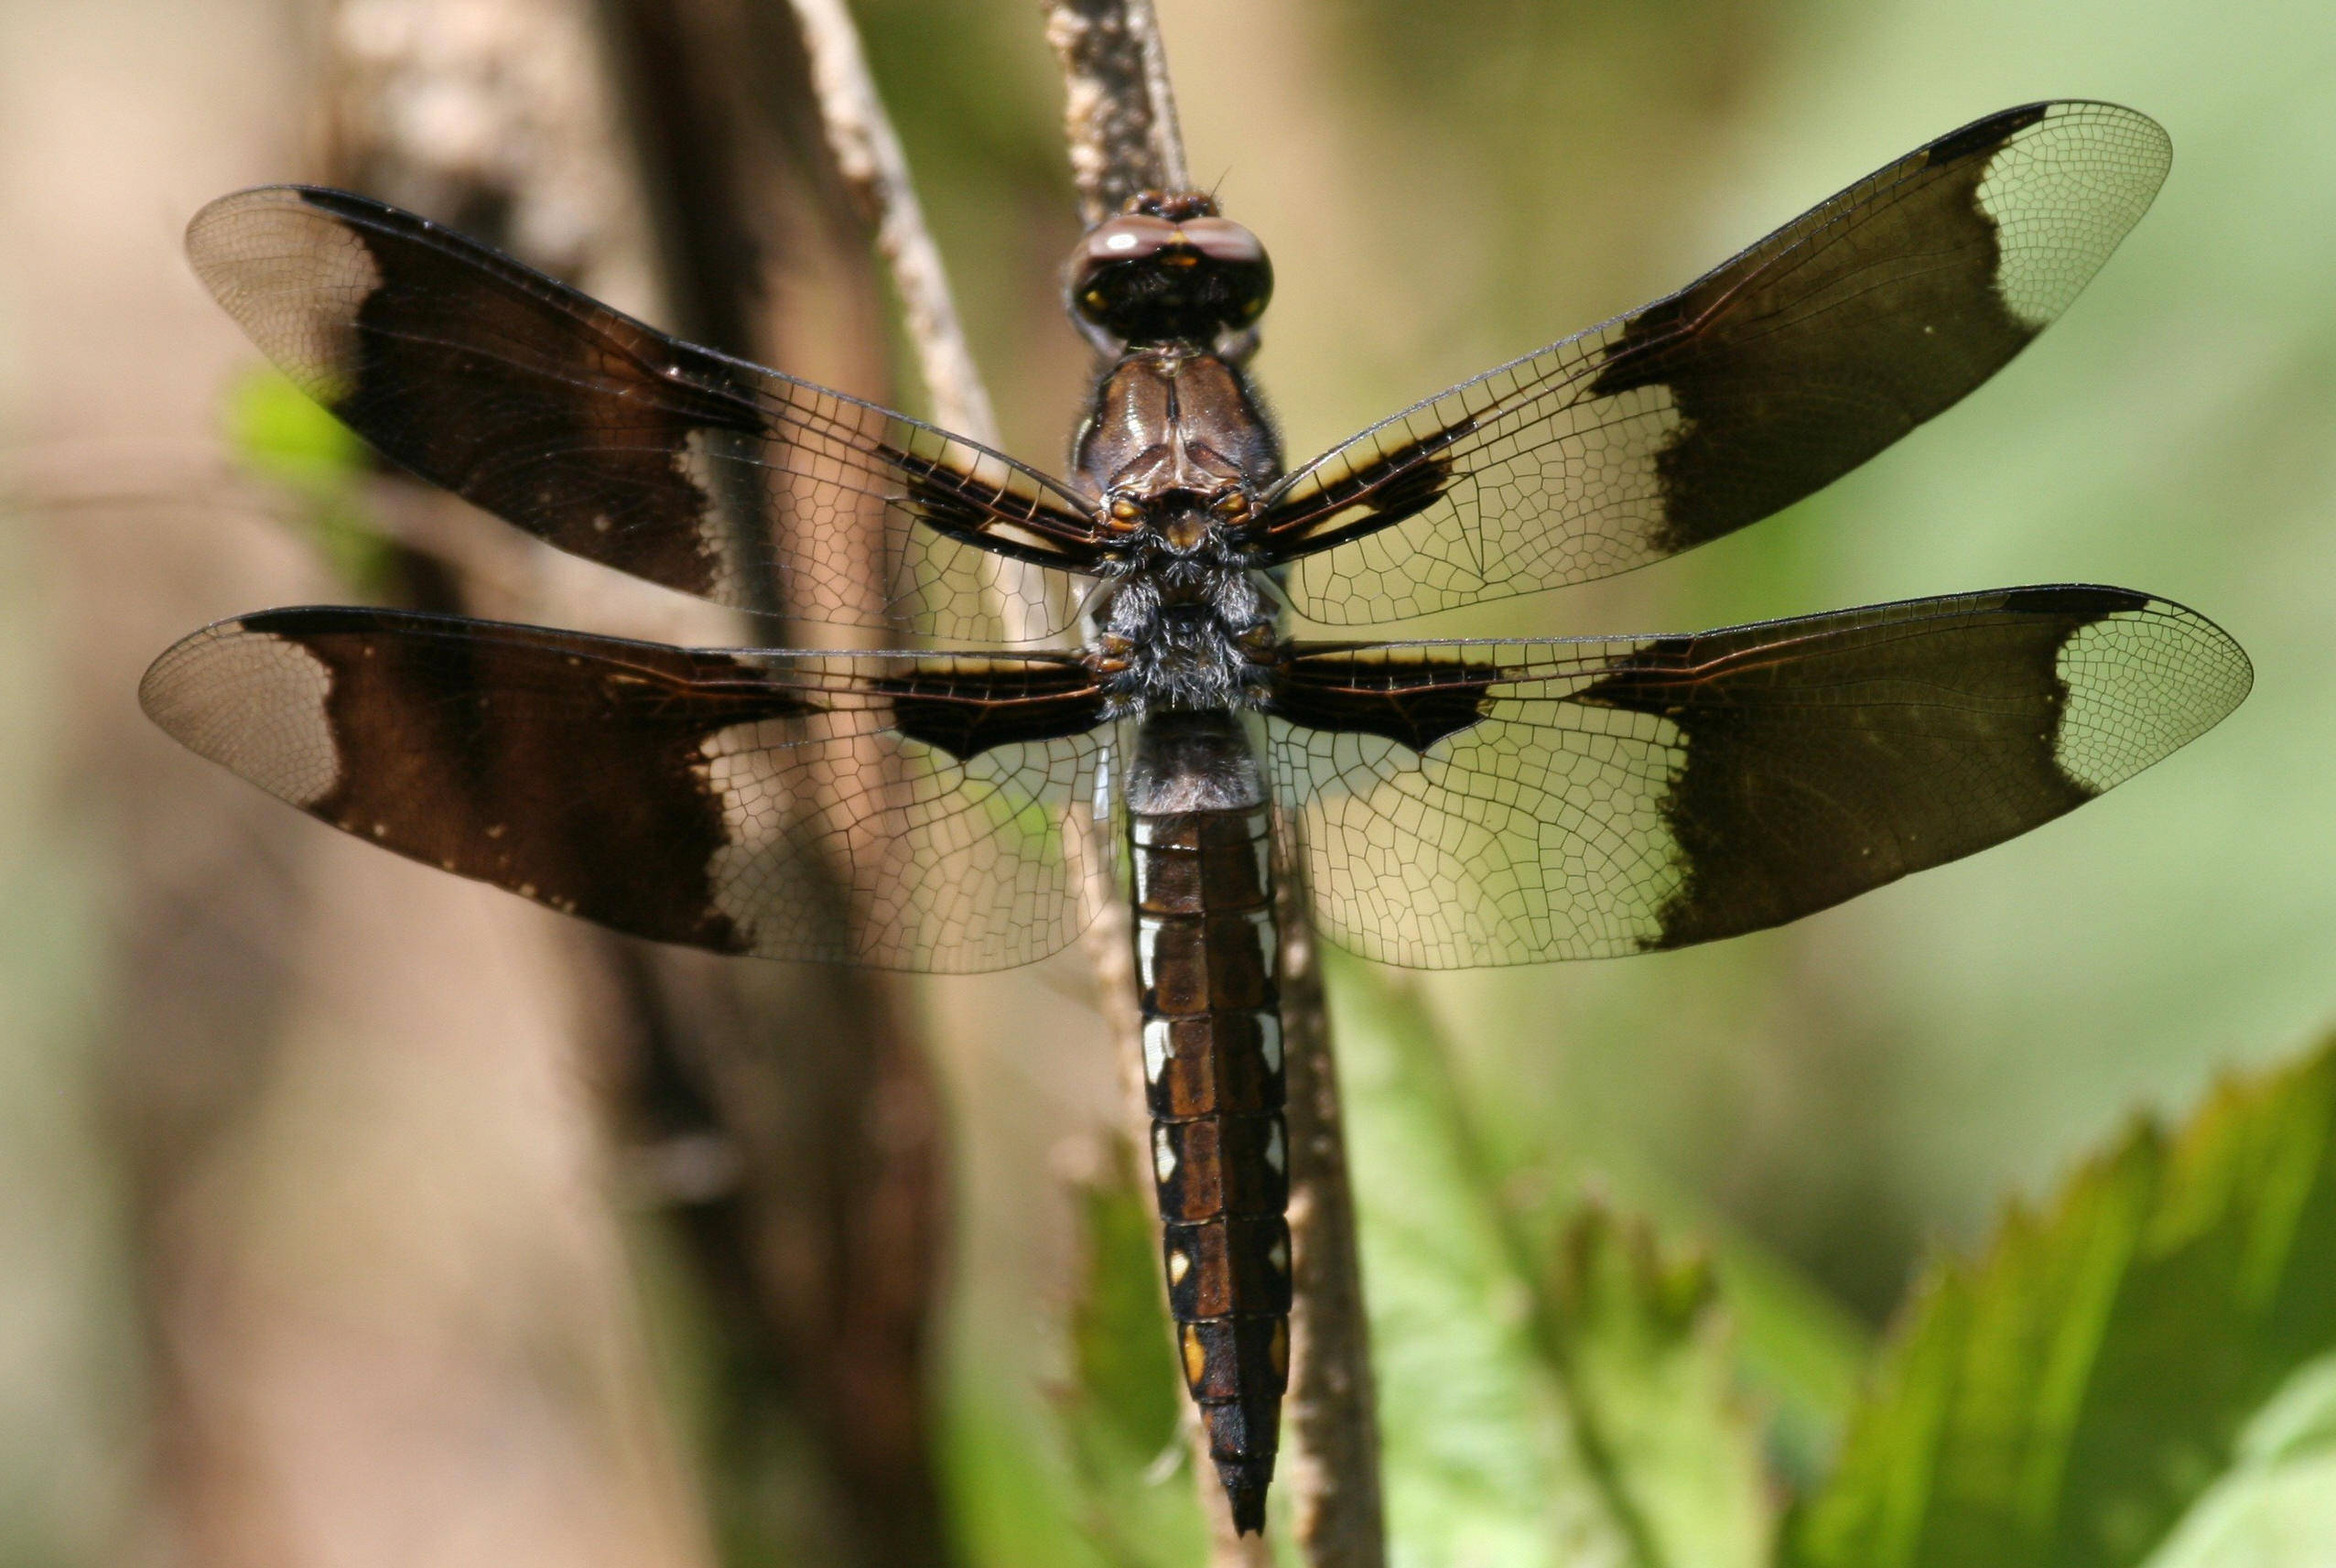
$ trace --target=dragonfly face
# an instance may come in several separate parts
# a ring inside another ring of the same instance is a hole
[[[1211,345],[1224,333],[1246,330],[1261,315],[1272,294],[1272,272],[1265,249],[1249,230],[1218,215],[1214,200],[1201,193],[1147,191],[1130,200],[1128,210],[1091,230],[1074,252],[1067,273],[1067,297],[1074,318],[1124,348],[1173,343]]]
[[[1103,355],[1065,479],[913,419],[675,340],[414,215],[339,191],[274,187],[215,201],[189,230],[197,271],[282,369],[389,457],[561,548],[674,589],[810,620],[1030,643],[1093,619],[1076,652],[688,650],[452,617],[341,608],[265,611],[198,632],[158,659],[140,689],[147,712],[186,743],[321,819],[409,856],[638,935],[729,952],[954,972],[1026,963],[1066,946],[1114,875],[1099,825],[1119,791],[1166,1268],[1182,1363],[1240,1528],[1261,1525],[1287,1365],[1291,1270],[1272,845],[1303,856],[1314,924],[1363,956],[1424,968],[1515,963],[1665,949],[1773,925],[2008,838],[2084,803],[2208,730],[2245,696],[2252,672],[2236,644],[2195,611],[2132,589],[2064,585],[1955,595],[1679,636],[1374,643],[1284,640],[1280,602],[1331,625],[1390,620],[1628,571],[1746,525],[1829,482],[1974,390],[2064,309],[2151,200],[2170,157],[2163,131],[2128,109],[2059,102],[1995,114],[1886,165],[1671,296],[1445,390],[1287,472],[1245,366],[1272,283],[1264,248],[1202,196],[1152,193],[1087,237],[1068,270],[1070,308]],[[809,881],[846,892],[849,919],[801,894]]]

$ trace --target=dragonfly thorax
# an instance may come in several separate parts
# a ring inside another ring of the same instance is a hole
[[[1278,646],[1272,629],[1278,603],[1255,568],[1257,501],[1281,474],[1280,446],[1240,368],[1217,355],[1178,349],[1130,351],[1104,367],[1073,450],[1074,471],[1100,504],[1107,555],[1089,655],[1120,714],[1253,707],[1262,702]]]
[[[1097,610],[1098,633],[1089,654],[1123,717],[1158,710],[1194,710],[1254,707],[1262,702],[1280,645],[1274,633],[1275,602],[1262,578],[1245,568],[1220,534],[1212,533],[1199,550],[1140,557],[1102,591]]]

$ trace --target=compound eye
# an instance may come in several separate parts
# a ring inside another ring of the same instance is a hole
[[[1220,217],[1203,217],[1185,220],[1177,229],[1185,242],[1215,262],[1254,266],[1266,261],[1264,247],[1255,235],[1241,224]]]
[[[1084,276],[1104,265],[1151,258],[1177,242],[1177,226],[1163,219],[1141,214],[1123,214],[1106,221],[1083,238],[1076,261],[1078,272]]]
[[[1242,328],[1256,319],[1271,293],[1271,270],[1261,244],[1251,232],[1206,210],[1186,212],[1132,211],[1112,217],[1084,236],[1074,252],[1066,281],[1069,306],[1080,319],[1127,342],[1208,341],[1222,330]]]

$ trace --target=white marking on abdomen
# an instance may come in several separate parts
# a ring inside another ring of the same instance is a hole
[[[1271,978],[1277,974],[1279,946],[1272,912],[1269,909],[1251,912],[1246,917],[1258,943],[1265,976]]]
[[[1282,1072],[1283,1057],[1282,1033],[1278,1016],[1269,1011],[1260,1011],[1257,1015],[1260,1036],[1260,1053],[1270,1071],[1278,1076]]]
[[[1156,949],[1158,935],[1164,922],[1157,918],[1139,914],[1137,921],[1137,956],[1138,978],[1141,984],[1149,987],[1156,985],[1155,972],[1157,965]]]

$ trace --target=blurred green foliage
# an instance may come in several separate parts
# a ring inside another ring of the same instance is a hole
[[[1542,1357],[1564,1394],[1576,1437],[1632,1558],[1649,1563],[1751,1568],[1766,1560],[1770,1521],[1768,1489],[1754,1422],[1736,1388],[1730,1330],[1719,1307],[1716,1276],[1702,1258],[1667,1258],[1649,1227],[1620,1220],[1605,1206],[1592,1203],[1569,1227],[1540,1292]]]
[[[2167,1543],[2148,1559],[2148,1568],[2274,1568],[2325,1562],[2330,1542],[2336,1541],[2336,1356],[2324,1356],[2296,1374],[2240,1435],[2237,1463],[2199,1500]]]
[[[2298,1369],[2336,1349],[2336,1044],[2291,1068],[2223,1087],[2178,1137],[2145,1122],[2092,1162],[2042,1210],[2015,1209],[1982,1260],[1931,1270],[1853,1426],[1835,1476],[1796,1522],[1787,1562],[1806,1568],[1890,1568],[1909,1564],[2111,1568],[2141,1562],[2206,1488],[2251,1449],[2257,1468],[2309,1439],[2242,1435]]]
[[[1073,1375],[1056,1395],[1056,1411],[1077,1490],[1077,1521],[1110,1564],[1173,1568],[1202,1561],[1207,1541],[1191,1475],[1191,1449],[1184,1440],[1184,1397],[1172,1356],[1150,1195],[1133,1179],[1133,1157],[1122,1147],[1079,1195],[1086,1255],[1067,1325]]]
[[[1349,1135],[1358,1153],[1354,1169],[1380,1395],[1389,1503],[1401,1539],[1430,1563],[1537,1563],[1561,1541],[1572,1552],[1620,1553],[1623,1561],[1734,1564],[1761,1560],[1766,1512],[1758,1433],[1737,1397],[1742,1341],[1715,1319],[1715,1272],[1707,1263],[1667,1259],[1644,1226],[1619,1222],[1604,1206],[1541,1202],[1533,1173],[1502,1168],[1454,1087],[1450,1051],[1413,997],[1348,960],[1331,963]]]
[[[369,450],[351,430],[276,370],[255,366],[231,388],[227,404],[228,446],[236,461],[254,476],[276,485],[290,503],[290,520],[308,535],[339,581],[362,597],[377,595],[395,568],[394,546],[370,517],[361,485],[374,463]]]
[[[2323,1563],[2336,1454],[2336,1042],[2289,1067],[2225,1085],[2178,1134],[2144,1120],[2094,1158],[2040,1208],[2015,1207],[1982,1258],[1936,1262],[1910,1295],[1890,1345],[1872,1364],[1836,1462],[1773,1540],[1772,1498],[1796,1489],[1759,1433],[1781,1401],[1757,1390],[1730,1306],[1729,1271],[1658,1241],[1654,1227],[1593,1199],[1552,1231],[1530,1228],[1437,1080],[1445,1046],[1405,998],[1388,994],[1363,1018],[1344,1018],[1351,1130],[1382,1156],[1357,1172],[1380,1389],[1389,1504],[1398,1561],[1480,1568],[1607,1562],[1639,1568],[1890,1568],[1901,1564],[2115,1568]],[[1067,1319],[1072,1373],[1054,1396],[1080,1530],[1104,1563],[1137,1565],[1198,1562],[1200,1525],[1176,1457],[1177,1407],[1148,1215],[1123,1163],[1081,1195],[1087,1259]]]

